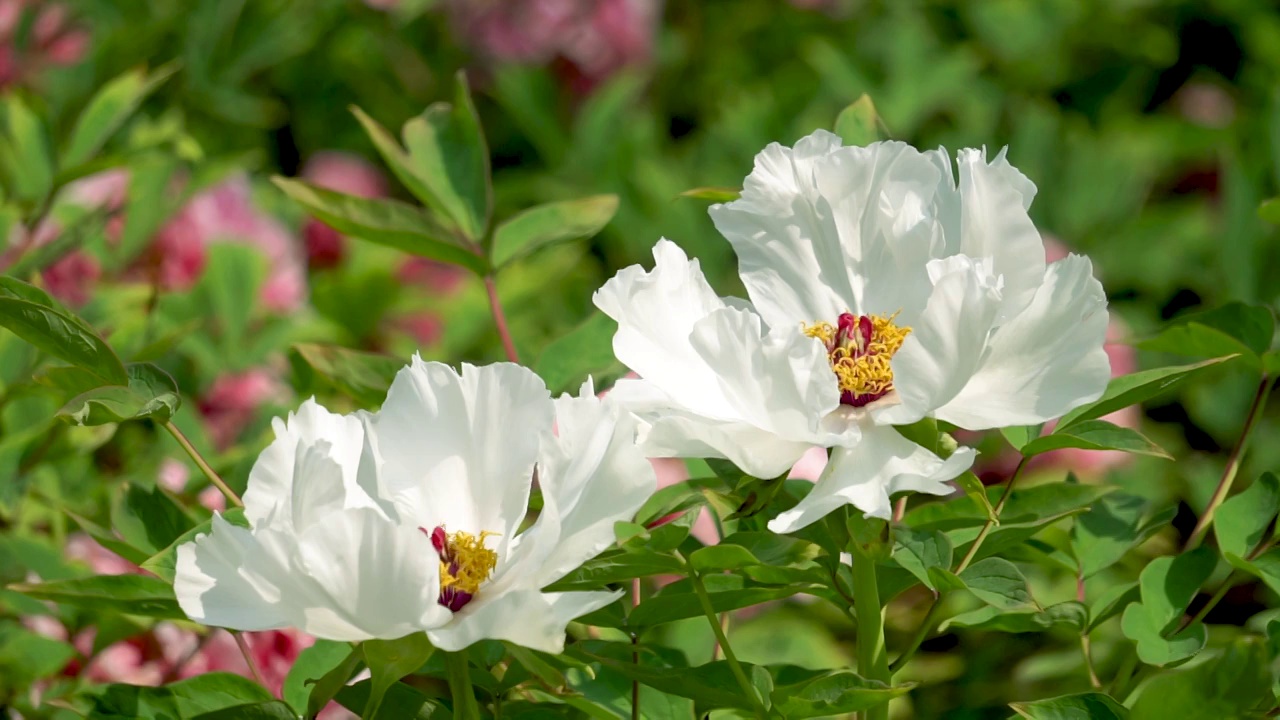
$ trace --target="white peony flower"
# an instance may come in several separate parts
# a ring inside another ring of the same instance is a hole
[[[293,627],[332,640],[394,639],[423,630],[438,648],[456,651],[482,639],[498,639],[553,653],[562,650],[567,622],[613,601],[618,594],[607,592],[545,593],[541,590],[614,542],[614,522],[629,518],[655,489],[654,471],[634,443],[635,423],[610,400],[597,400],[589,381],[578,397],[551,398],[542,380],[514,363],[454,369],[417,358],[398,374],[379,413],[336,416],[310,400],[285,421],[275,420],[276,438],[253,466],[244,499],[248,530],[215,515],[211,532],[179,547],[175,590],[183,612],[200,623],[245,630]],[[522,533],[535,467],[544,502],[536,521]]]
[[[832,448],[832,460],[808,497],[769,523],[774,532],[793,532],[847,503],[871,516],[889,518],[891,495],[904,490],[946,495],[949,481],[970,467],[975,451],[963,447],[945,460],[901,436],[893,427],[932,417],[974,430],[1044,422],[1101,396],[1110,371],[1103,345],[1107,324],[1106,299],[1087,258],[1073,255],[1046,266],[1042,241],[1027,212],[1036,188],[1000,154],[988,164],[984,150],[960,151],[958,186],[946,151],[920,152],[898,141],[844,148],[836,135],[820,130],[789,149],[773,143],[760,154],[738,200],[710,208],[715,225],[733,246],[751,303],[715,295],[697,264],[665,238],[654,249],[656,268],[646,273],[639,265],[624,269],[595,293],[594,302],[619,323],[614,353],[642,379],[620,382],[614,394],[641,418],[641,439],[647,455],[726,458],[757,477],[781,476],[811,447]]]

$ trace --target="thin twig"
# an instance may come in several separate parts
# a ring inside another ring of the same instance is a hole
[[[497,293],[495,277],[491,274],[484,277],[484,281],[492,315],[497,329],[502,341],[508,360],[514,363],[520,363],[514,342],[511,336],[506,318]]]
[[[177,441],[183,449],[204,474],[224,495],[233,505],[243,508],[244,504],[241,499],[220,477],[209,465],[180,430],[171,422],[167,422],[162,425]]]
[[[633,678],[631,692],[632,705],[631,712],[632,720],[640,720],[641,716],[640,707],[640,684],[638,679]],[[633,665],[639,667],[639,635],[633,630],[630,634],[632,649],[632,657]],[[641,603],[641,578],[634,578],[632,582],[632,609]]]
[[[768,717],[768,712],[765,707],[756,688],[751,684],[731,647],[718,619],[711,601],[701,577],[696,571],[691,571],[689,575],[694,589],[706,616],[720,644],[732,672],[741,688],[751,703],[755,714],[762,720]]]
[[[260,672],[244,637],[242,633],[235,631],[231,631],[237,645],[249,668],[254,680],[260,685],[267,687]]]

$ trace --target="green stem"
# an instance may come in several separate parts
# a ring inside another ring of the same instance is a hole
[[[445,662],[450,690],[454,706],[453,711],[454,716],[463,720],[479,720],[480,716],[479,710],[470,676],[469,661],[466,651],[444,653]]]
[[[919,624],[907,646],[890,665],[890,672],[891,676],[901,670],[914,655],[924,641],[933,631],[937,623],[937,616],[940,611],[941,604],[939,598],[935,597],[924,617]]]
[[[746,696],[751,702],[756,716],[764,720],[768,717],[768,712],[757,690],[749,680],[731,647],[712,604],[708,593],[700,575],[692,569],[690,575],[691,582],[707,619],[713,630],[732,672]]]
[[[183,449],[203,473],[224,495],[234,506],[243,507],[243,500],[232,490],[226,484],[209,465],[180,430],[171,422],[164,422],[163,426],[177,441]]]
[[[863,552],[856,542],[850,545],[853,560],[851,572],[852,577],[857,639],[857,671],[865,678],[889,684],[891,680],[884,637],[883,610],[880,602],[875,561]],[[866,720],[888,720],[888,702],[866,710],[862,716]]]
[[[1264,373],[1261,379],[1240,436],[1230,455],[1226,466],[1208,506],[1200,517],[1187,542],[1184,552],[1194,549],[1201,543],[1211,524],[1216,510],[1227,497],[1240,467],[1247,444],[1257,420],[1265,406],[1273,385],[1272,378]]]

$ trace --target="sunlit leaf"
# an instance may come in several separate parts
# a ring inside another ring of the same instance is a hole
[[[616,195],[601,195],[580,199],[544,204],[526,210],[503,222],[496,228],[491,252],[492,264],[499,269],[542,248],[565,242],[594,236],[609,223],[617,209],[618,199]]]

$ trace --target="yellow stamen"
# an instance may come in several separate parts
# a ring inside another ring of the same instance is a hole
[[[897,313],[887,316],[866,316],[872,327],[869,339],[863,338],[856,320],[847,332],[827,322],[801,326],[807,336],[820,339],[828,349],[830,367],[836,376],[845,404],[860,405],[883,396],[893,389],[892,357],[899,349],[912,329],[895,325],[893,321]]]
[[[440,589],[453,588],[474,595],[478,592],[480,585],[489,578],[496,566],[498,553],[484,546],[485,539],[490,536],[496,536],[500,533],[482,531],[478,537],[466,532],[459,531],[447,535],[449,560],[440,560]]]

